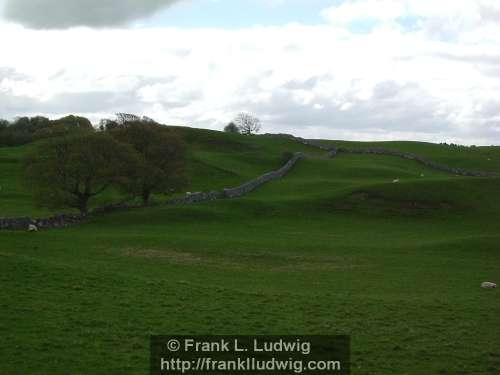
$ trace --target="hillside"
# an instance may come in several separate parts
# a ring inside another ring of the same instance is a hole
[[[500,172],[500,147],[496,146],[480,146],[468,147],[456,145],[437,144],[422,142],[412,142],[408,141],[404,142],[399,141],[379,142],[363,142],[341,141],[330,141],[320,140],[321,143],[327,146],[341,146],[351,148],[381,148],[414,153],[427,159],[453,167],[458,167],[473,170],[480,170]]]
[[[189,184],[185,190],[195,192],[236,186],[270,170],[278,168],[286,161],[284,153],[289,152],[303,151],[314,154],[320,152],[316,149],[298,144],[290,140],[266,137],[249,137],[207,130],[182,127],[175,127],[188,146],[187,175]],[[22,157],[37,145],[30,144],[25,146],[13,147],[0,147],[0,167],[2,171],[0,178],[0,185],[2,196],[0,203],[0,217],[25,216],[46,216],[51,214],[49,210],[39,208],[34,205],[29,188],[23,180],[21,167]],[[121,200],[121,196],[116,192],[106,194],[95,201],[93,206]],[[163,195],[157,199],[167,199]]]
[[[500,178],[461,177],[433,170],[414,162],[390,156],[341,154],[329,159],[324,152],[287,139],[264,136],[247,137],[197,129],[179,128],[190,148],[188,191],[202,191],[235,186],[284,164],[284,152],[304,152],[308,155],[282,179],[266,185],[244,197],[184,206],[150,207],[92,217],[83,225],[34,233],[19,231],[0,231],[0,334],[0,353],[15,360],[0,362],[0,374],[66,374],[70,367],[75,374],[146,374],[150,334],[235,334],[351,334],[354,375],[389,374],[460,374],[491,375],[500,372],[500,338],[496,329],[500,323],[500,302],[497,291],[480,290],[481,281],[500,281]],[[427,158],[459,167],[499,171],[500,147],[457,150],[453,147],[412,142],[383,143],[376,146],[421,154]],[[0,149],[1,216],[49,214],[34,207],[27,190],[21,184],[19,160],[30,146]],[[351,147],[366,147],[360,143],[342,143]]]

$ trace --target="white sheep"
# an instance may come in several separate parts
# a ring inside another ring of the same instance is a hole
[[[400,182],[399,177],[398,179],[394,179],[393,182],[394,183],[399,183]]]
[[[497,284],[490,282],[484,282],[481,284],[481,288],[486,289],[492,289],[497,288]]]

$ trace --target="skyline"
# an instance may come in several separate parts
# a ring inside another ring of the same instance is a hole
[[[149,116],[162,123],[220,130],[239,112],[251,112],[262,120],[264,132],[281,132],[309,138],[365,140],[413,140],[483,145],[500,144],[500,6],[490,0],[467,0],[447,1],[411,0],[307,1],[293,0],[215,1],[211,0],[89,1],[84,8],[79,1],[40,0],[35,4],[26,0],[0,0],[1,13],[0,24],[3,49],[0,61],[0,117],[10,119],[18,115],[45,115],[52,118],[72,113],[90,118],[94,123],[117,112],[126,112]]]

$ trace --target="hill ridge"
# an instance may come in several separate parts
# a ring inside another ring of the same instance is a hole
[[[294,136],[289,134],[267,134],[265,135],[272,136],[282,137],[294,140],[304,145],[315,147],[328,152],[330,157],[334,157],[339,153],[362,154],[370,154],[394,156],[416,161],[428,167],[441,171],[463,176],[476,177],[494,177],[498,176],[496,172],[482,171],[472,171],[461,168],[451,167],[428,160],[416,154],[412,153],[386,149],[382,148],[358,148],[336,147],[328,147],[321,144],[316,141]]]

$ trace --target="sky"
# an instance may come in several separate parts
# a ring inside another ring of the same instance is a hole
[[[264,133],[288,133],[309,138],[364,140],[413,140],[484,145],[500,145],[500,2],[494,0],[121,0],[0,0],[0,118],[12,119],[22,115],[44,115],[53,119],[68,114],[84,115],[95,123],[118,112],[146,115],[162,123],[220,130],[240,112],[249,112],[261,119]]]

